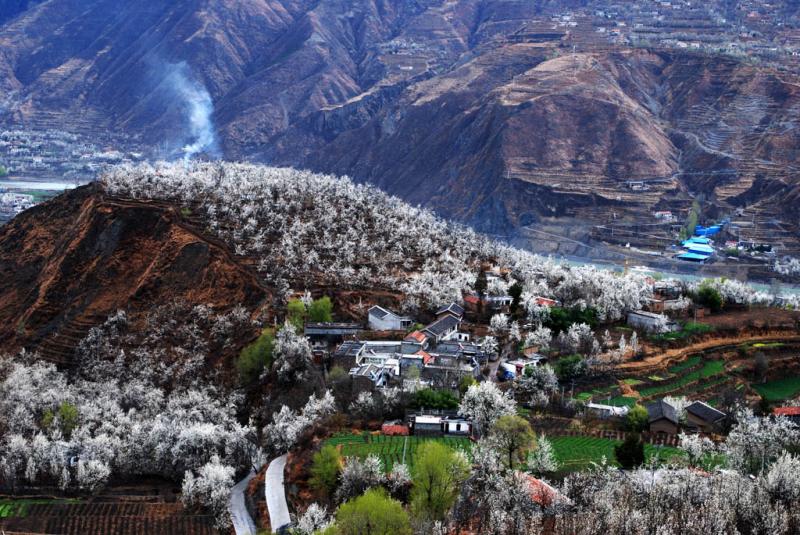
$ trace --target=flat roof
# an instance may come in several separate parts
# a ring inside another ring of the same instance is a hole
[[[442,421],[442,416],[423,415],[421,416],[415,416],[415,423],[428,424],[440,424]]]

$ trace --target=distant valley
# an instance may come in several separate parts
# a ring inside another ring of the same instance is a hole
[[[800,199],[800,182],[797,177],[799,88],[794,61],[797,8],[764,9],[760,4],[716,2],[703,6],[642,2],[625,12],[608,2],[425,1],[347,2],[163,2],[133,3],[57,1],[1,9],[9,20],[0,29],[1,123],[9,132],[36,137],[49,130],[68,132],[90,149],[74,150],[71,143],[50,154],[77,180],[94,177],[111,151],[119,163],[144,157],[174,159],[192,155],[269,163],[347,175],[483,231],[544,253],[642,263],[665,251],[696,211],[700,223],[731,220],[726,240],[769,245],[778,256],[800,256],[798,215],[792,208]],[[29,154],[13,154],[19,143],[0,147],[0,161],[17,158],[43,176],[54,169]],[[720,272],[744,277],[768,268],[728,266]],[[80,10],[82,16],[66,20],[61,14]],[[654,213],[670,213],[669,222],[655,218]]]

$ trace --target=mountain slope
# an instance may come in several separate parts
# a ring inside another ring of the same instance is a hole
[[[121,167],[104,176],[103,183],[77,189],[19,216],[0,230],[0,350],[9,351],[24,347],[60,364],[69,364],[76,344],[90,329],[120,309],[127,312],[130,324],[146,329],[143,317],[154,308],[176,301],[188,305],[208,305],[220,314],[241,305],[250,317],[266,322],[282,315],[280,311],[293,292],[306,291],[332,297],[338,316],[363,321],[368,306],[377,303],[418,314],[459,299],[472,289],[480,267],[493,263],[511,271],[524,287],[526,299],[547,294],[569,305],[596,306],[601,317],[618,318],[626,311],[640,306],[649,291],[643,276],[622,276],[588,267],[569,267],[499,244],[435,217],[432,213],[412,207],[377,190],[342,179],[297,171],[240,164],[203,164],[187,169],[180,165]]]
[[[688,192],[702,192],[724,212],[745,204],[778,214],[791,226],[798,222],[785,193],[797,187],[799,79],[792,73],[735,59],[689,51],[593,46],[592,29],[566,30],[550,21],[564,3],[497,0],[372,0],[361,2],[296,0],[137,2],[54,0],[27,8],[0,28],[0,87],[7,95],[0,106],[0,125],[48,129],[54,125],[95,135],[111,131],[129,136],[117,142],[148,148],[158,155],[173,157],[199,138],[209,154],[348,175],[485,231],[515,235],[526,225],[566,216],[569,228],[607,223],[612,208],[640,221],[659,207],[688,210]],[[645,194],[630,192],[629,180],[650,180],[653,187]],[[197,111],[201,127],[188,119]]]
[[[6,349],[17,347],[39,348],[45,358],[61,363],[68,362],[75,345],[89,330],[120,308],[133,312],[149,310],[155,304],[177,300],[191,304],[207,304],[223,312],[241,304],[251,311],[269,305],[270,291],[251,273],[238,264],[224,244],[210,240],[182,221],[180,215],[168,205],[149,203],[127,203],[107,198],[96,186],[87,186],[21,215],[0,230],[0,344]]]

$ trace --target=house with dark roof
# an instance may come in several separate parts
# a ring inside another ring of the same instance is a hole
[[[679,417],[676,408],[662,399],[646,406],[648,412],[649,428],[650,432],[656,434],[660,433],[673,435],[679,433]]]
[[[627,324],[632,327],[644,330],[648,332],[671,332],[679,329],[678,324],[666,316],[643,310],[638,310],[629,312],[627,318]]]
[[[439,308],[436,313],[436,317],[440,318],[447,314],[453,315],[458,318],[463,318],[465,312],[464,308],[456,303],[450,303],[449,305]]]
[[[368,324],[370,329],[379,331],[398,330],[404,330],[412,325],[412,319],[405,316],[401,316],[381,306],[375,305],[368,310]]]
[[[422,332],[435,344],[448,340],[455,337],[462,319],[449,314],[445,314],[440,318],[435,321],[424,328]]]
[[[726,417],[726,414],[701,401],[695,401],[686,407],[686,425],[691,429],[708,434],[720,432],[723,423]]]

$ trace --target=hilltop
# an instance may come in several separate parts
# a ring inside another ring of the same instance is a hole
[[[87,330],[122,308],[135,315],[171,301],[208,305],[223,313],[241,304],[253,318],[271,319],[294,290],[329,294],[344,313],[362,317],[368,305],[377,302],[411,311],[429,309],[454,300],[473,290],[481,266],[496,265],[512,272],[522,282],[526,296],[540,295],[559,299],[567,305],[595,306],[603,318],[618,319],[626,310],[638,308],[647,294],[644,276],[622,276],[588,267],[571,267],[503,245],[445,221],[426,210],[413,207],[374,188],[355,184],[347,179],[292,170],[241,164],[197,164],[188,169],[178,163],[116,168],[94,184],[67,193],[18,216],[0,231],[0,326],[2,348],[39,349],[45,358],[65,364]]]

